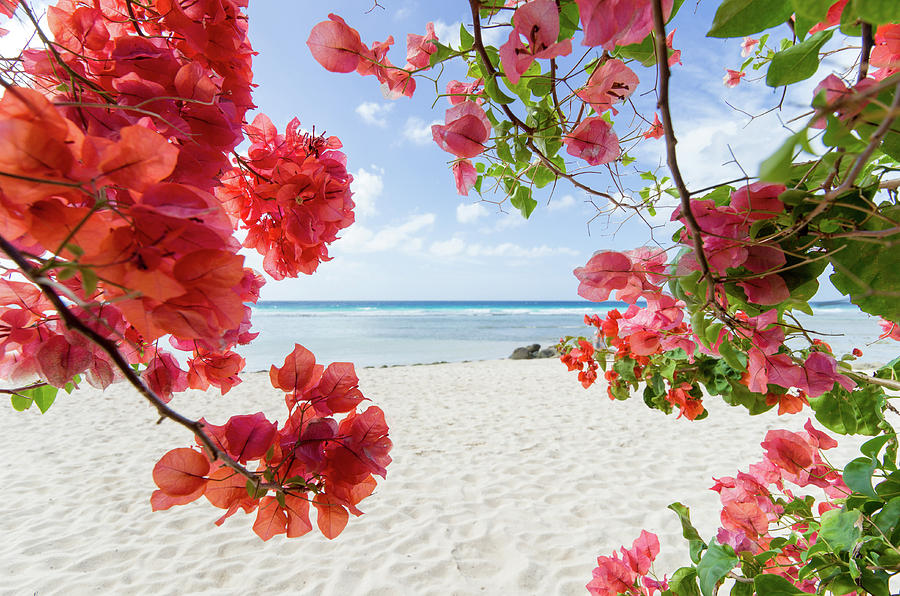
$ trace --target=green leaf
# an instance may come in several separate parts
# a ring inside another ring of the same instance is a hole
[[[732,587],[730,592],[730,596],[752,596],[754,593],[754,584],[751,582],[744,582],[736,581]]]
[[[614,55],[621,58],[633,59],[639,62],[642,66],[649,67],[656,64],[655,48],[652,40],[652,36],[648,36],[641,42],[624,46],[620,46],[615,49]]]
[[[746,36],[786,22],[793,12],[792,4],[783,0],[724,0],[716,11],[712,26],[706,36],[724,38]]]
[[[727,364],[734,369],[740,371],[746,370],[747,362],[747,357],[745,353],[736,349],[733,344],[726,340],[719,345],[719,352]]]
[[[877,25],[887,23],[897,23],[900,19],[900,7],[898,7],[897,0],[852,0],[852,9],[860,19],[873,25]]]
[[[726,545],[724,546],[714,542],[709,545],[708,549],[701,559],[697,567],[697,572],[701,591],[704,596],[713,596],[719,583],[724,579],[726,575],[740,563],[740,559],[736,556],[732,547]]]
[[[677,514],[681,523],[684,538],[688,540],[695,540],[703,542],[699,533],[690,520],[690,509],[679,502],[675,502],[666,507]]]
[[[551,93],[553,85],[551,79],[547,76],[537,76],[527,81],[527,85],[533,95],[539,98],[549,95]]]
[[[526,186],[519,186],[514,195],[512,196],[510,201],[513,207],[517,208],[525,219],[528,219],[533,211],[538,202],[531,197],[531,189]]]
[[[43,415],[48,410],[54,402],[58,392],[58,388],[48,385],[44,385],[31,390],[34,402],[38,407]]]
[[[268,491],[263,488],[259,488],[257,482],[255,482],[251,479],[248,479],[245,485],[246,490],[248,494],[251,498],[257,499],[265,496]]]
[[[430,41],[438,49],[429,56],[429,66],[434,66],[439,63],[447,60],[457,55],[457,52],[450,47],[442,44],[436,41]]]
[[[697,570],[693,567],[683,567],[676,570],[669,581],[669,587],[671,591],[679,596],[700,596],[700,591],[697,584]]]
[[[833,30],[825,30],[817,33],[804,41],[778,53],[773,57],[766,76],[766,84],[772,87],[777,87],[792,84],[807,79],[815,74],[819,65],[819,50],[833,36]]]
[[[861,453],[873,459],[877,459],[877,458],[883,446],[897,435],[892,434],[885,434],[869,440],[862,444],[860,448]]]
[[[501,91],[497,83],[496,78],[492,77],[486,77],[484,91],[491,100],[503,105],[511,103],[515,101],[515,99],[507,95]]]
[[[574,34],[578,27],[579,21],[579,13],[577,4],[571,0],[559,3],[560,14],[559,19],[560,25],[558,41],[562,41],[566,39],[570,39]]]
[[[824,540],[835,552],[843,552],[851,550],[861,538],[861,511],[852,511],[830,510],[821,515],[821,528],[818,535],[818,540]]]
[[[841,238],[830,240],[827,245],[830,260],[835,270],[830,278],[835,287],[844,294],[850,296],[852,302],[865,312],[895,321],[900,320],[900,301],[892,294],[900,285],[900,247],[900,232],[885,237],[879,242],[870,242],[865,239]],[[884,228],[888,225],[873,217],[864,227],[874,231]],[[900,215],[900,209],[894,208],[882,212],[889,219],[893,219]]]
[[[801,143],[801,138],[806,141],[806,129],[804,129],[790,136],[781,146],[778,150],[760,164],[760,171],[759,176],[762,181],[783,183],[787,181],[791,178],[792,172],[792,167],[796,146]]]
[[[32,406],[33,400],[29,397],[17,394],[11,394],[11,403],[13,408],[17,411],[22,411],[26,410]]]
[[[876,462],[868,458],[857,458],[846,465],[843,474],[843,478],[848,487],[855,492],[863,494],[872,497],[878,496],[872,485],[872,475],[876,467]]]
[[[815,23],[824,21],[828,10],[833,3],[834,5],[834,0],[791,0],[794,10],[798,16],[803,16]]]
[[[797,588],[788,580],[783,577],[773,574],[768,573],[759,575],[754,578],[753,586],[758,596],[792,596],[806,593]]]
[[[738,381],[734,379],[728,379],[731,389],[730,393],[723,392],[723,399],[732,406],[742,405],[746,408],[751,416],[759,415],[772,409],[775,404],[769,405],[766,401],[764,396],[760,394],[752,392]]]
[[[459,33],[460,43],[459,48],[462,52],[470,49],[474,46],[474,37],[467,29],[464,24],[460,24],[460,29]]]
[[[891,596],[889,585],[890,576],[882,570],[872,571],[864,567],[861,571],[860,583],[866,592],[875,596]]]
[[[842,434],[853,434],[876,435],[881,432],[880,425],[883,420],[883,410],[885,406],[885,400],[883,390],[876,386],[868,385],[856,388],[851,393],[839,386],[815,398],[809,398],[809,402],[815,413],[816,419],[830,430]]]
[[[543,188],[549,184],[557,180],[557,176],[548,168],[542,164],[534,164],[528,171],[527,175],[534,183],[537,188]]]
[[[875,526],[886,536],[890,539],[900,519],[900,496],[892,498],[873,519]]]

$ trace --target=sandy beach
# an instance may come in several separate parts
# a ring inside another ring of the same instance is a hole
[[[779,418],[772,412],[753,418],[716,400],[707,400],[710,418],[694,423],[647,409],[638,396],[626,402],[611,402],[600,385],[585,391],[556,359],[523,361],[492,361],[358,370],[363,393],[386,412],[394,445],[387,478],[361,506],[367,515],[351,519],[346,531],[332,542],[315,532],[291,541],[280,536],[264,543],[250,530],[253,518],[240,512],[217,528],[213,523],[222,512],[203,501],[153,514],[150,509],[153,465],[166,450],[192,443],[186,431],[167,421],[157,426],[154,411],[123,383],[102,393],[89,388],[65,395],[42,417],[36,408],[19,414],[6,404],[0,413],[0,458],[5,464],[0,472],[0,594],[258,594],[275,591],[306,595],[485,594],[585,594],[597,556],[634,541],[643,527],[659,533],[663,548],[654,568],[661,575],[688,561],[677,518],[666,506],[676,500],[690,507],[695,524],[706,539],[718,528],[718,496],[710,490],[712,476],[732,475],[759,459],[764,432],[774,428],[800,429],[808,414]],[[286,417],[281,394],[269,387],[267,374],[253,373],[229,394],[189,392],[172,402],[181,412],[220,424],[232,414],[264,411],[272,420]],[[859,440],[849,439],[829,459],[841,464],[853,457]]]

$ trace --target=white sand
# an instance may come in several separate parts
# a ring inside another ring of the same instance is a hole
[[[362,392],[386,411],[395,448],[387,480],[361,506],[367,515],[352,519],[344,533],[331,543],[316,532],[291,541],[279,536],[263,544],[250,529],[254,517],[238,513],[219,528],[212,524],[222,512],[203,500],[162,512],[150,512],[151,468],[166,450],[192,443],[186,431],[169,421],[157,426],[152,410],[123,384],[103,394],[89,389],[62,396],[44,417],[35,409],[18,414],[7,404],[0,408],[0,536],[0,591],[4,594],[257,594],[274,591],[308,595],[399,594],[583,594],[598,556],[633,541],[643,527],[659,533],[664,547],[655,567],[661,575],[688,561],[676,516],[665,507],[675,500],[689,505],[696,525],[707,539],[717,528],[718,496],[708,489],[712,476],[733,475],[761,457],[759,443],[769,428],[800,428],[807,415],[779,418],[771,413],[756,418],[709,399],[710,419],[693,423],[647,409],[640,398],[611,403],[600,386],[585,391],[556,359],[536,361],[495,361],[360,370]],[[231,414],[265,411],[272,419],[285,419],[281,395],[270,388],[266,374],[255,374],[227,395],[192,393],[178,397],[173,404],[186,413],[221,423]],[[833,461],[842,463],[854,455],[851,439]]]

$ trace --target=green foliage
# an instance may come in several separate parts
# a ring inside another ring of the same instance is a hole
[[[690,554],[691,560],[695,563],[699,562],[702,551],[706,549],[707,545],[702,539],[699,533],[693,525],[690,519],[690,509],[680,503],[676,502],[669,505],[668,508],[677,514],[681,523],[683,537],[689,542]]]
[[[15,410],[22,411],[29,409],[32,405],[36,405],[43,414],[53,405],[58,393],[58,388],[48,385],[41,385],[27,389],[24,389],[10,395],[12,405]],[[70,394],[72,390],[67,387],[66,390]]]
[[[883,411],[886,403],[883,390],[879,387],[867,384],[850,392],[836,385],[834,389],[816,398],[809,398],[809,402],[815,413],[816,419],[828,429],[841,434],[852,434],[875,435],[879,433],[884,420]]]
[[[851,0],[850,10],[854,13],[863,21],[874,25],[878,25],[886,23],[897,23],[900,19],[900,8],[895,0]]]
[[[712,596],[716,591],[718,584],[724,579],[726,575],[740,563],[740,559],[735,554],[734,550],[731,546],[714,543],[710,544],[697,566],[697,571],[701,593],[705,596]]]
[[[814,75],[819,66],[819,52],[824,44],[833,36],[833,30],[825,30],[817,33],[804,41],[775,54],[767,71],[766,84],[772,87],[777,87],[791,84],[805,80]]]
[[[894,321],[900,320],[900,303],[893,293],[900,285],[900,246],[900,232],[885,235],[882,242],[871,242],[864,238],[849,237],[832,239],[826,243],[829,253],[829,259],[835,271],[831,276],[831,280],[835,287],[844,294],[850,296],[852,302],[865,312]],[[876,232],[888,229],[892,224],[881,219],[872,218],[860,227],[864,230]],[[893,208],[885,211],[886,216],[893,219],[900,215],[900,209]]]
[[[786,22],[793,12],[791,3],[784,0],[724,0],[720,5],[715,15],[712,26],[706,36],[724,38],[745,36],[756,33]]]

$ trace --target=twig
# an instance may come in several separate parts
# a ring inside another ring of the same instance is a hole
[[[861,26],[861,34],[862,44],[860,56],[860,61],[857,82],[864,80],[867,77],[869,64],[869,57],[874,44],[872,25],[864,22]]]
[[[18,250],[4,237],[0,235],[0,248],[16,265],[29,281],[35,284],[53,305],[68,329],[76,331],[95,344],[108,355],[116,367],[133,387],[157,410],[161,417],[170,419],[190,430],[200,441],[211,455],[213,460],[221,460],[224,464],[255,483],[259,488],[269,490],[282,490],[281,486],[277,484],[259,482],[259,476],[237,462],[225,451],[218,446],[209,435],[205,433],[203,423],[186,417],[171,408],[145,384],[119,351],[114,342],[104,337],[86,324],[68,308],[45,277],[39,275]]]
[[[682,213],[687,227],[691,234],[696,257],[701,269],[701,279],[706,278],[710,281],[707,290],[707,301],[717,306],[715,299],[715,280],[712,274],[708,260],[703,248],[703,240],[700,227],[692,211],[690,195],[682,177],[678,164],[675,146],[677,142],[674,132],[669,105],[668,93],[670,72],[667,60],[668,53],[665,41],[666,35],[661,0],[653,0],[654,39],[659,76],[658,83],[658,99],[657,106],[660,111],[666,142],[667,164],[680,198]]]

